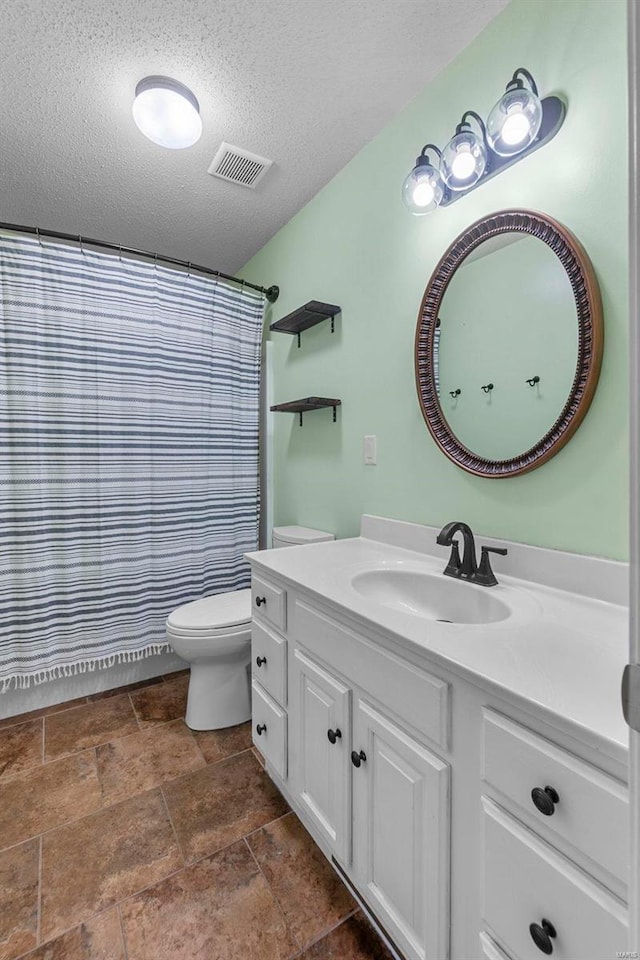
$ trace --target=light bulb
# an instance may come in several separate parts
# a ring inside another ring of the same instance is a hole
[[[458,152],[454,158],[451,165],[452,171],[455,177],[461,180],[467,179],[474,171],[476,163],[475,159],[467,148]]]
[[[188,88],[176,81],[166,77],[146,77],[138,83],[132,110],[134,121],[143,134],[154,143],[170,149],[182,149],[193,145],[201,136],[202,126],[197,99]]]
[[[509,112],[503,124],[501,134],[502,139],[507,145],[514,146],[526,139],[531,128],[531,124],[527,116],[518,109],[512,108]]]
[[[416,183],[413,192],[413,201],[416,206],[421,207],[425,207],[433,201],[434,197],[434,189],[432,185],[429,181],[423,180]]]

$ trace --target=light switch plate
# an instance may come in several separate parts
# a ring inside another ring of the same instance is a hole
[[[377,461],[377,437],[374,435],[368,435],[363,437],[363,459],[365,465],[376,465]]]

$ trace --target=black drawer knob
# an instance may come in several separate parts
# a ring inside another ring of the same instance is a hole
[[[266,601],[266,597],[256,597],[256,606],[259,607],[262,605],[266,605],[267,599]]]
[[[342,737],[341,731],[338,727],[334,730],[328,729],[327,736],[331,744],[335,744],[337,740]]]
[[[559,796],[556,790],[550,786],[545,786],[544,788],[536,787],[531,791],[532,800],[539,812],[546,816],[550,816],[554,814],[555,810],[555,806],[559,801]]]
[[[257,724],[256,729],[257,735],[261,736],[263,732],[266,732],[267,728],[266,724]]]
[[[352,751],[351,756],[351,760],[353,765],[358,768],[361,766],[361,763],[366,761],[366,755],[363,750],[358,751],[360,752]]]
[[[539,950],[548,955],[552,954],[553,950],[552,938],[557,936],[554,926],[547,919],[542,919],[541,924],[535,923],[530,924],[529,929],[532,938]]]
[[[267,661],[266,657],[262,657],[258,656],[257,658],[256,656],[256,663],[257,667],[261,667],[264,663],[265,665]]]

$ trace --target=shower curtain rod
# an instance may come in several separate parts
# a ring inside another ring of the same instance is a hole
[[[8,223],[0,222],[0,229],[14,232],[31,234],[38,237],[56,239],[77,243],[89,246],[102,248],[138,257],[143,257],[155,261],[186,268],[190,272],[196,272],[217,277],[224,280],[234,282],[263,293],[270,303],[276,302],[280,293],[278,285],[273,285],[267,288],[213,269],[186,261],[105,241],[100,241],[80,235],[73,235],[60,232]]]

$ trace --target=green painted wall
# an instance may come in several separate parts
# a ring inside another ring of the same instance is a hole
[[[267,313],[267,324],[312,298],[342,304],[343,312],[333,336],[327,322],[304,334],[298,351],[294,338],[274,334],[275,402],[311,395],[340,396],[344,404],[334,425],[329,409],[306,415],[302,429],[292,415],[275,413],[275,523],[298,523],[335,531],[338,536],[356,535],[363,512],[436,525],[462,518],[484,534],[584,553],[626,559],[628,532],[627,222],[626,9],[625,0],[514,0],[501,15],[252,259],[242,272],[250,280],[281,285],[280,301]],[[585,245],[598,275],[604,303],[606,340],[602,374],[592,407],[576,435],[554,459],[530,474],[507,480],[481,480],[463,472],[441,454],[426,431],[416,398],[413,370],[413,342],[417,312],[425,285],[444,248],[471,222],[489,212],[516,206],[543,211],[568,226]],[[400,198],[401,185],[424,141],[445,144],[463,110],[471,107],[485,116],[516,66],[526,65],[536,77],[542,94],[557,93],[566,98],[569,113],[554,142],[450,207],[418,219],[406,213]],[[378,436],[378,466],[363,466],[362,435]]]

